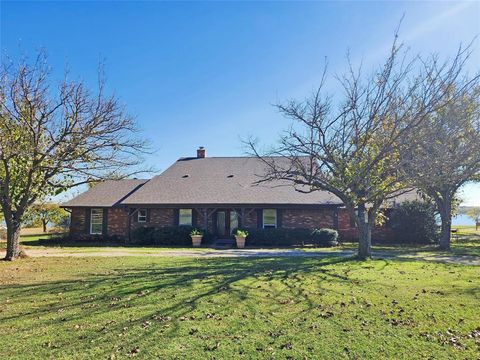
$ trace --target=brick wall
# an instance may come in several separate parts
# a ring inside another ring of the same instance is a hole
[[[283,228],[305,228],[309,229],[322,228],[334,228],[334,211],[330,209],[282,209],[280,213],[282,217],[281,223]],[[136,222],[136,214],[132,218],[132,230],[142,226],[150,226],[157,227],[174,226],[175,213],[175,209],[153,208],[149,210],[149,222],[143,223]],[[121,208],[110,208],[108,211],[108,235],[115,235],[121,237],[128,237],[128,218],[129,210]],[[346,209],[338,209],[338,230],[342,240],[350,241],[354,241],[358,239],[358,233],[356,227],[351,226],[349,214]],[[85,229],[85,208],[73,208],[71,214],[70,235],[80,237],[87,235]],[[245,209],[245,218],[242,222],[242,227],[249,228],[256,228],[258,225],[257,220],[258,210]],[[372,232],[372,239],[387,240],[393,237],[391,229],[383,227],[376,227]],[[199,228],[204,228],[203,215],[196,213],[197,222],[193,225]],[[210,232],[214,230],[214,215],[212,214],[208,220],[208,227]],[[213,209],[209,209],[209,214],[212,210]]]
[[[334,228],[334,220],[333,215],[334,211],[329,209],[284,209],[281,211],[282,215],[282,227],[291,229],[294,228],[304,228],[308,229],[329,228]]]
[[[246,209],[245,212],[245,218],[244,220],[243,218],[242,227],[249,228],[257,228],[257,211],[256,209],[252,211],[250,210],[252,209]]]
[[[132,217],[132,229],[140,227],[165,227],[174,225],[175,209],[153,208],[148,210],[149,212],[149,221],[145,223],[141,221],[141,223],[137,222],[137,212]]]
[[[204,209],[200,208],[201,209],[192,209],[192,226],[199,229],[204,229],[205,227],[204,213]],[[213,215],[211,215],[211,216],[207,218],[207,228],[209,232],[213,231]],[[209,213],[213,210],[208,208],[207,213]]]
[[[150,226],[161,227],[169,226],[173,226],[174,224],[174,219],[175,215],[174,213],[175,209],[165,209],[160,208],[156,209],[150,209]]]
[[[338,209],[338,231],[342,240],[345,241],[358,241],[359,236],[356,226],[352,226],[348,212],[346,209]],[[394,236],[393,230],[387,227],[383,226],[375,226],[372,230],[372,241],[375,240],[385,241],[392,240]]]
[[[73,236],[85,235],[85,219],[86,209],[84,208],[73,208],[71,213],[70,230],[70,235]]]
[[[128,218],[129,210],[125,208],[109,208],[108,211],[108,224],[107,222],[108,234],[109,236],[113,236],[126,237],[128,234]]]

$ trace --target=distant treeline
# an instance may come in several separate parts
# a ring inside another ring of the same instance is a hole
[[[480,209],[480,206],[460,206],[458,209],[458,214],[467,215],[467,213],[471,210],[476,209]]]

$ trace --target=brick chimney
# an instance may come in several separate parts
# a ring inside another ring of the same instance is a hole
[[[204,147],[202,146],[200,146],[197,150],[197,158],[205,158],[206,156],[206,151]]]

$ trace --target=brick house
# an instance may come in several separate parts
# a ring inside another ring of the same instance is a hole
[[[201,229],[207,229],[218,238],[229,237],[235,228],[330,228],[337,229],[342,237],[347,239],[356,237],[356,229],[341,201],[334,195],[326,191],[317,191],[309,193],[299,192],[289,184],[279,181],[257,184],[265,170],[264,164],[261,160],[251,157],[206,157],[205,148],[198,148],[196,157],[181,158],[159,175],[149,180],[130,179],[106,181],[61,205],[71,211],[70,235],[79,238],[92,235],[108,235],[128,239],[135,228],[143,226],[155,227],[176,226],[191,226]],[[388,229],[380,228],[373,235],[385,237],[389,235]]]

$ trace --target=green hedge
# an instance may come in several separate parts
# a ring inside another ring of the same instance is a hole
[[[143,227],[135,229],[132,233],[132,237],[131,244],[148,245],[177,246],[192,246],[192,241],[190,235],[191,231],[195,228],[188,226],[181,226],[177,227],[162,227],[158,228],[152,227]],[[211,238],[210,234],[206,233],[202,239],[202,243],[208,242]]]
[[[38,239],[38,244],[43,245],[75,245],[79,246],[86,245],[92,246],[119,245],[125,245],[125,240],[119,236],[113,235],[102,235],[84,234],[78,235],[65,235],[63,236],[53,235],[50,237]]]
[[[298,246],[311,245],[325,247],[333,246],[337,245],[338,233],[336,230],[330,229],[317,229],[313,231],[306,229],[299,228],[293,229],[277,229],[273,228],[269,229],[259,229],[255,228],[249,229],[241,229],[245,230],[249,233],[246,239],[246,246]]]
[[[438,242],[438,227],[436,219],[436,210],[434,205],[427,202],[412,201],[408,202],[405,202],[392,210],[387,225],[393,229],[395,236],[395,243],[420,244],[432,244]]]

